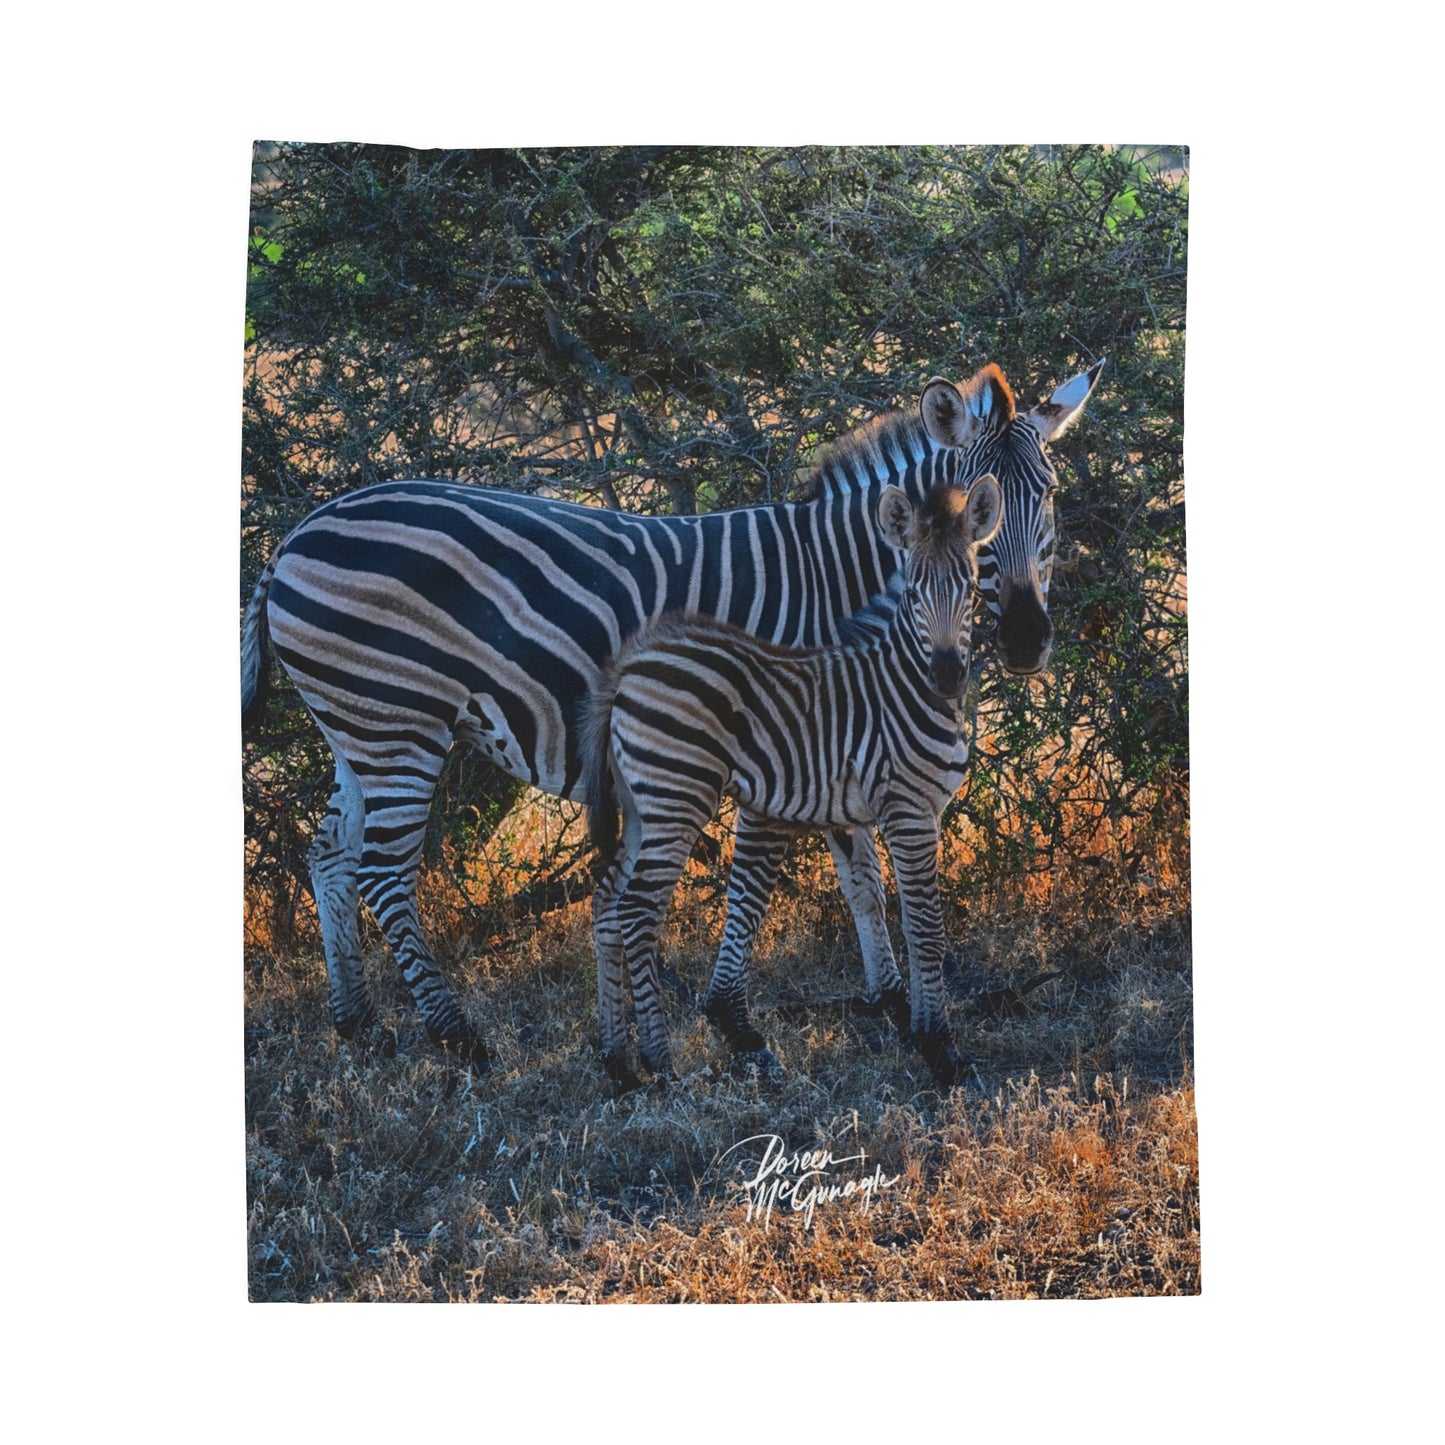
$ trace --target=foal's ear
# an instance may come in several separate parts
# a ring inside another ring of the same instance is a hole
[[[1104,365],[1102,358],[1089,370],[1076,376],[1059,387],[1047,402],[1040,403],[1024,415],[1036,427],[1043,442],[1047,443],[1062,434],[1080,415],[1097,382]]]
[[[883,490],[878,503],[878,523],[884,537],[890,545],[899,550],[907,550],[912,541],[915,514],[913,506],[905,491],[895,486],[889,486]]]
[[[968,495],[965,511],[965,535],[970,546],[982,546],[991,541],[999,530],[1003,515],[1003,503],[1000,485],[993,474],[985,474],[974,481]]]

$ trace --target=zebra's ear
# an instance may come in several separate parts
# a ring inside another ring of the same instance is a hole
[[[968,495],[965,511],[965,535],[970,546],[982,546],[993,540],[1001,525],[1003,514],[1003,503],[1000,485],[993,474],[985,474],[974,481]]]
[[[1105,364],[1102,359],[1087,371],[1076,376],[1058,388],[1047,402],[1040,403],[1024,415],[1038,431],[1043,442],[1047,443],[1062,434],[1080,416]]]
[[[911,544],[914,528],[914,508],[906,493],[896,486],[889,486],[883,490],[878,503],[878,522],[884,537],[892,547],[898,550],[907,550]]]
[[[920,404],[922,419],[930,439],[938,446],[955,448],[964,446],[981,431],[1011,421],[1014,415],[1014,399],[1007,382],[997,365],[991,363],[960,387],[940,378],[933,379],[925,389]]]
[[[935,444],[944,447],[956,447],[962,445],[967,435],[967,417],[962,401],[954,384],[942,378],[933,378],[923,392],[920,404],[921,415],[926,432]]]

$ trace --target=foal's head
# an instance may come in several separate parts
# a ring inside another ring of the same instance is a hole
[[[942,699],[957,700],[967,687],[978,551],[998,534],[1003,508],[1001,488],[992,473],[979,477],[969,489],[935,485],[916,508],[902,488],[888,486],[881,495],[877,519],[887,542],[906,553],[904,568],[906,617],[928,653],[927,677],[930,686]]]

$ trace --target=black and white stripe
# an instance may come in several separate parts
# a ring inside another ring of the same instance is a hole
[[[944,947],[937,877],[940,814],[960,781],[963,700],[968,680],[977,550],[999,529],[1002,501],[998,482],[986,475],[969,490],[935,486],[917,509],[900,489],[885,489],[879,503],[880,532],[907,551],[903,571],[869,617],[828,648],[785,649],[712,619],[678,615],[663,619],[630,641],[601,681],[590,722],[584,791],[595,840],[613,858],[593,906],[603,1051],[613,1075],[628,1082],[623,971],[631,981],[642,1059],[649,1068],[669,1073],[671,1057],[658,1003],[657,941],[666,906],[699,834],[713,818],[724,795],[735,798],[741,815],[789,828],[880,829],[889,848],[903,909],[911,978],[910,1033],[942,1080],[953,1081],[959,1064],[944,1017],[941,970]]]
[[[460,739],[516,776],[553,794],[572,795],[578,781],[580,711],[601,670],[636,630],[673,608],[714,616],[775,643],[810,647],[837,641],[844,620],[887,583],[899,560],[872,525],[877,498],[891,484],[918,502],[933,485],[972,481],[975,453],[994,434],[1006,521],[1024,539],[1044,536],[1037,517],[1045,406],[1016,419],[1001,375],[992,366],[964,385],[931,383],[918,416],[892,413],[857,429],[820,463],[801,502],[700,516],[650,518],[446,482],[396,481],[366,488],[321,506],[285,539],[258,581],[242,627],[243,711],[253,717],[263,702],[265,648],[272,644],[336,756],[331,804],[309,855],[337,1029],[348,1037],[371,1018],[354,915],[360,898],[376,915],[432,1036],[479,1062],[486,1058],[426,946],[416,912],[415,883],[428,808],[450,746]],[[888,941],[876,852],[868,835],[833,830],[828,838],[855,916],[873,993],[902,984]],[[761,822],[740,828],[737,844],[744,880],[770,894],[780,834]],[[1016,568],[1015,595],[1035,596],[1048,559],[1033,556]],[[748,950],[751,906],[729,917],[727,947]],[[1096,371],[1056,392],[1082,389],[1069,415],[1081,408]]]

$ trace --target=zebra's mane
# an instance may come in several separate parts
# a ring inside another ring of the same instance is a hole
[[[811,467],[797,498],[803,502],[852,491],[869,479],[882,480],[897,473],[903,462],[919,459],[936,449],[926,431],[916,408],[909,410],[894,410],[880,414],[850,431],[822,451]]]

